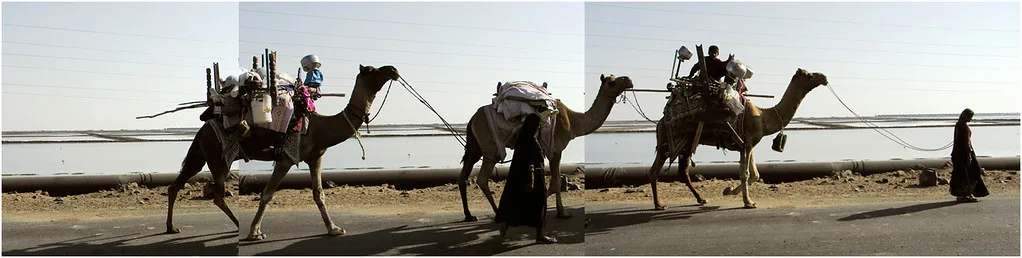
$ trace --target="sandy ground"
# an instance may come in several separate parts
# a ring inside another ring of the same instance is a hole
[[[930,187],[918,187],[919,171],[907,170],[863,176],[847,173],[825,178],[778,184],[755,183],[751,188],[751,195],[761,208],[779,207],[783,208],[902,201],[908,198],[930,196],[949,196],[947,184]],[[120,189],[70,196],[52,197],[41,191],[33,193],[2,194],[2,213],[4,218],[33,221],[71,221],[120,217],[153,216],[165,216],[168,200],[166,195],[167,187],[147,188],[127,184]],[[457,185],[450,185],[404,191],[395,189],[391,186],[369,186],[363,187],[341,186],[325,190],[328,209],[375,214],[420,214],[440,212],[461,212],[461,204]],[[562,194],[566,205],[583,205],[588,202],[648,203],[652,209],[651,189],[648,185],[603,189],[570,190]],[[311,189],[295,190],[279,190],[268,208],[270,212],[277,210],[315,210]],[[693,183],[700,194],[712,204],[741,206],[741,196],[722,196],[723,188],[738,185],[736,180],[711,180]],[[175,210],[177,215],[198,211],[201,207],[206,212],[215,207],[210,199],[203,197],[203,184],[189,184],[179,195]],[[984,180],[992,194],[1019,194],[1019,171],[985,171]],[[684,184],[676,182],[662,183],[658,185],[662,202],[669,206],[695,204],[695,199]],[[257,209],[259,203],[257,195],[232,195],[225,200],[234,211]],[[476,185],[469,185],[470,208],[476,213],[489,212],[489,205]],[[580,185],[584,182],[581,174],[569,175],[569,183]],[[497,199],[503,188],[503,182],[490,182]],[[939,169],[937,175],[943,179],[949,179],[950,169]],[[237,193],[236,182],[231,182],[231,193]],[[552,197],[549,201],[550,208],[555,205]]]

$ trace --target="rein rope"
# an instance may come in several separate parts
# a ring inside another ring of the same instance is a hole
[[[410,93],[418,100],[422,103],[431,111],[438,116],[444,125],[446,129],[450,131],[453,136],[455,136],[456,140],[464,147],[466,146],[466,141],[447,121],[447,120],[442,117],[435,108],[426,101],[411,85],[403,77],[399,77],[398,82]]]
[[[918,151],[938,151],[945,150],[953,146],[954,142],[953,140],[947,144],[942,147],[933,149],[921,148],[910,144],[896,135],[879,126],[868,121],[864,118],[853,111],[850,108],[846,103],[844,103],[831,86],[827,85],[827,87],[834,96],[845,108],[859,119],[869,127],[883,136],[888,139],[906,148]]]

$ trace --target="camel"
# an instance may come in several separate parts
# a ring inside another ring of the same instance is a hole
[[[736,130],[744,143],[739,143],[730,138],[722,142],[710,137],[704,137],[699,140],[699,145],[716,146],[740,152],[740,168],[739,172],[740,186],[733,189],[726,189],[723,194],[730,195],[741,192],[745,208],[755,208],[756,204],[749,198],[748,185],[759,180],[759,172],[755,165],[753,150],[757,143],[765,136],[773,134],[779,131],[790,122],[802,100],[808,92],[819,86],[828,84],[826,76],[821,73],[810,73],[800,68],[793,76],[782,98],[775,107],[767,108],[760,108],[748,101]],[[657,143],[656,148],[656,156],[649,172],[650,182],[652,189],[654,206],[656,210],[663,210],[667,207],[662,205],[658,197],[657,184],[659,173],[669,155],[669,138],[664,120],[660,120],[657,125],[656,130]],[[678,155],[680,164],[685,164],[680,173],[699,204],[707,204],[706,200],[702,199],[697,191],[692,185],[689,173],[693,148],[686,147],[692,145],[694,133],[688,133],[682,136],[682,149]]]
[[[351,137],[363,122],[376,95],[388,81],[399,79],[398,70],[392,66],[383,66],[378,69],[371,66],[360,66],[360,72],[357,77],[348,105],[338,115],[326,116],[314,113],[308,114],[309,126],[307,135],[303,135],[300,148],[300,160],[305,162],[309,167],[313,189],[313,198],[320,211],[329,235],[343,235],[345,231],[333,223],[328,214],[325,206],[320,169],[323,156],[328,148],[336,145]],[[239,227],[239,222],[224,201],[225,182],[230,166],[223,158],[221,144],[215,134],[211,125],[207,123],[199,129],[190,146],[184,159],[180,173],[175,182],[168,189],[167,233],[180,233],[173,223],[173,209],[178,193],[189,179],[198,173],[204,165],[208,166],[214,178],[214,204],[218,207]],[[256,143],[259,139],[247,138],[242,140],[241,146],[251,160],[274,161],[274,168],[270,180],[262,192],[259,207],[252,224],[250,233],[246,240],[260,240],[266,237],[260,230],[263,216],[266,206],[271,200],[282,179],[295,164],[285,155],[274,157],[271,153],[263,152]]]
[[[626,90],[633,87],[631,80],[625,76],[600,76],[601,86],[592,106],[584,113],[574,112],[558,100],[556,104],[559,112],[556,118],[554,133],[554,150],[545,157],[549,160],[549,167],[552,177],[547,195],[556,194],[557,218],[568,218],[572,215],[564,210],[560,190],[560,162],[563,151],[572,139],[592,133],[602,125],[608,116],[618,96]],[[467,135],[465,153],[462,160],[463,166],[458,183],[466,222],[479,220],[469,212],[467,196],[467,188],[469,177],[475,163],[482,158],[483,162],[477,176],[477,184],[488,200],[495,213],[497,206],[488,185],[495,165],[498,160],[498,148],[505,148],[493,140],[492,133],[487,121],[485,106],[478,109],[467,124]]]

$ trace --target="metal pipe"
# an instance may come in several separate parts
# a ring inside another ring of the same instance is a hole
[[[2,177],[2,192],[31,192],[39,190],[47,191],[50,195],[64,195],[88,193],[104,190],[117,189],[120,185],[134,183],[148,187],[154,187],[170,185],[175,181],[178,175],[177,173],[141,173],[137,174],[115,175],[90,175],[56,176]],[[207,182],[213,180],[210,172],[202,172],[191,178],[188,182]]]

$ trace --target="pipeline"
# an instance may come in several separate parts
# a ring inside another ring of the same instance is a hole
[[[144,173],[124,175],[97,175],[2,177],[2,192],[30,192],[42,190],[54,195],[78,194],[118,188],[122,184],[136,183],[150,188],[171,185],[177,177],[177,173]],[[936,159],[890,160],[856,160],[829,162],[797,162],[759,163],[758,168],[764,182],[788,182],[828,176],[835,171],[849,170],[863,175],[915,168],[941,168],[947,166],[948,158]],[[331,181],[337,185],[363,186],[389,184],[398,189],[410,189],[458,183],[461,168],[428,168],[424,169],[367,169],[322,172],[323,182]],[[599,164],[584,165],[580,164],[561,164],[562,175],[582,171],[585,176],[585,188],[590,189],[630,185],[648,184],[648,166],[603,166]],[[738,164],[712,164],[698,164],[690,174],[711,178],[737,178]],[[979,162],[985,170],[1020,170],[1020,157],[979,157]],[[239,189],[242,194],[261,192],[269,179],[270,174],[252,174],[240,176]],[[279,189],[303,189],[311,186],[309,174],[305,171],[292,171],[282,179]],[[680,181],[676,165],[670,171],[661,175],[658,182]],[[499,181],[507,178],[507,166],[498,166],[494,172],[493,179]],[[210,182],[212,178],[209,172],[203,172],[192,178],[189,182]],[[477,167],[472,173],[479,172]]]
[[[758,163],[757,167],[763,181],[768,183],[789,182],[829,176],[834,172],[847,170],[863,175],[910,169],[931,168],[942,168],[948,166],[949,158],[937,159],[887,160],[853,160],[830,162],[796,162]],[[650,166],[602,167],[591,166],[585,172],[585,189],[592,189],[630,185],[637,186],[649,183],[648,173]],[[739,164],[735,163],[728,164],[699,164],[690,171],[692,177],[699,175],[705,178],[732,179],[738,178]],[[1020,170],[1020,157],[1015,157],[978,157],[981,167],[988,170]],[[681,181],[677,166],[673,166],[665,175],[663,170],[658,178],[659,182]]]

